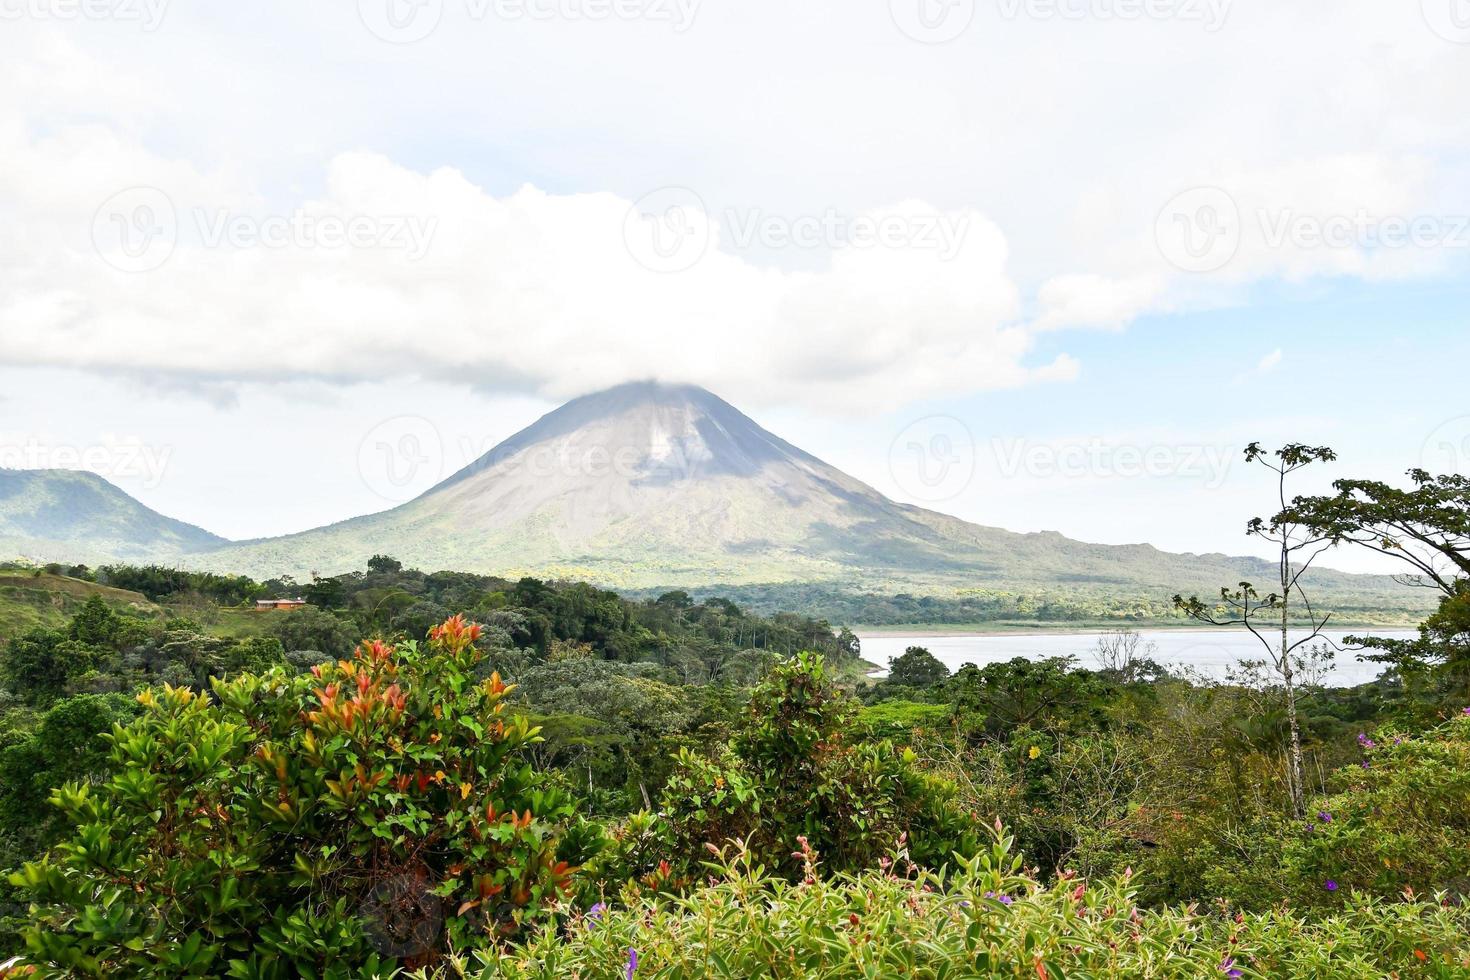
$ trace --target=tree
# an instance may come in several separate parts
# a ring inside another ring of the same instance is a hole
[[[11,640],[0,666],[0,673],[11,692],[32,704],[45,705],[63,696],[69,679],[88,670],[96,658],[96,650],[58,631],[38,628]]]
[[[951,676],[948,668],[925,648],[917,646],[909,646],[901,656],[889,659],[889,672],[886,681],[891,684],[924,689],[937,686],[945,682]]]
[[[72,638],[82,643],[98,646],[111,645],[116,635],[119,625],[119,616],[95,593],[86,602],[81,609],[73,618],[70,625],[70,631]]]
[[[1324,643],[1331,645],[1322,634],[1331,614],[1317,615],[1301,580],[1317,557],[1335,545],[1334,535],[1315,530],[1288,508],[1287,483],[1292,474],[1315,463],[1334,461],[1337,455],[1329,448],[1290,443],[1270,454],[1254,441],[1245,450],[1246,461],[1264,466],[1275,475],[1278,505],[1276,515],[1268,520],[1253,518],[1247,525],[1247,532],[1275,545],[1279,591],[1261,596],[1250,582],[1241,582],[1235,589],[1221,588],[1219,603],[1206,604],[1197,597],[1174,596],[1175,605],[1193,619],[1216,626],[1244,626],[1259,640],[1267,653],[1269,664],[1281,681],[1288,732],[1288,788],[1294,815],[1304,814],[1305,796],[1296,671],[1298,649]],[[1290,637],[1291,617],[1299,602],[1308,629],[1305,636],[1294,641]]]
[[[279,640],[286,651],[315,650],[335,659],[344,657],[351,653],[354,643],[351,631],[347,624],[331,613],[308,607],[294,610],[282,616],[273,624],[272,633]]]
[[[1337,494],[1294,498],[1287,510],[1289,516],[1336,543],[1348,543],[1399,559],[1412,569],[1402,578],[1407,584],[1436,589],[1442,593],[1439,608],[1420,628],[1420,638],[1408,641],[1368,637],[1350,637],[1350,641],[1379,652],[1364,658],[1390,665],[1404,675],[1442,670],[1450,679],[1470,680],[1470,480],[1456,474],[1433,476],[1418,468],[1407,471],[1412,486],[1405,490],[1376,481],[1343,479],[1333,483]]]
[[[451,610],[433,601],[419,600],[393,615],[393,627],[407,636],[422,636],[436,623],[444,621],[451,615]]]
[[[321,609],[334,609],[343,606],[347,597],[346,587],[342,579],[334,577],[316,578],[301,591],[307,601]]]
[[[76,696],[58,702],[46,711],[35,730],[22,740],[0,751],[0,830],[6,839],[18,839],[30,849],[52,843],[63,823],[61,813],[47,801],[50,790],[70,779],[93,780],[110,769],[106,732],[138,715],[138,704],[131,698],[118,694]]]
[[[1054,657],[1034,661],[1017,657],[1008,662],[988,664],[983,668],[967,663],[948,680],[945,692],[958,720],[968,723],[980,718],[988,735],[999,736],[1021,727],[1052,731],[1092,724],[1101,720],[1100,702],[1107,687],[1094,672],[1076,669],[1072,658]]]
[[[370,573],[385,574],[395,574],[403,570],[403,562],[386,555],[376,554],[367,561],[367,568]]]
[[[1154,658],[1158,647],[1152,642],[1144,642],[1142,635],[1130,628],[1101,633],[1095,642],[1093,654],[1102,676],[1111,681],[1127,684],[1160,679],[1166,673]]]
[[[1407,471],[1413,486],[1406,491],[1378,481],[1347,479],[1335,481],[1336,495],[1299,497],[1282,507],[1283,515],[1335,543],[1350,543],[1400,559],[1415,569],[1409,576],[1411,583],[1436,588],[1447,595],[1455,594],[1457,580],[1470,578],[1470,479],[1456,474],[1433,476],[1418,468]]]

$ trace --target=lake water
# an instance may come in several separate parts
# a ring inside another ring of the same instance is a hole
[[[863,659],[886,667],[890,658],[900,656],[908,646],[923,646],[952,671],[969,662],[979,666],[1018,658],[1039,659],[1055,656],[1075,656],[1080,667],[1097,667],[1093,654],[1098,633],[958,634],[926,633],[920,630],[908,633],[858,633]],[[1241,659],[1261,659],[1266,653],[1258,640],[1245,629],[1222,630],[1139,629],[1144,645],[1151,643],[1157,648],[1147,655],[1166,667],[1189,666],[1218,679]],[[1342,645],[1345,635],[1366,633],[1393,638],[1410,638],[1418,634],[1410,629],[1366,629],[1330,630],[1324,634],[1340,646],[1332,670],[1323,681],[1333,686],[1350,686],[1373,680],[1382,670],[1381,664],[1358,662],[1356,652]],[[1304,634],[1293,633],[1293,641]]]

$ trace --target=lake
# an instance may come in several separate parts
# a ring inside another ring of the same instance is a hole
[[[910,632],[858,632],[863,658],[886,668],[889,659],[901,655],[908,646],[923,646],[952,671],[969,662],[979,666],[1018,658],[1039,659],[1054,656],[1073,656],[1081,667],[1095,667],[1094,651],[1098,632],[981,633],[977,634],[925,632],[921,629]],[[1259,659],[1266,654],[1260,643],[1246,630],[1139,629],[1144,645],[1152,643],[1156,649],[1147,655],[1166,667],[1189,666],[1217,679],[1241,659]],[[1377,663],[1359,663],[1356,653],[1342,646],[1342,639],[1349,634],[1369,633],[1392,638],[1412,638],[1418,634],[1411,629],[1358,629],[1326,631],[1324,635],[1337,642],[1341,648],[1325,683],[1335,686],[1351,686],[1375,679],[1383,668]],[[1302,637],[1301,631],[1292,633],[1292,640]]]

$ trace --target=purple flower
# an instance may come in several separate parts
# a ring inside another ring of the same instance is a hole
[[[638,956],[635,948],[630,947],[628,951],[628,960],[625,975],[625,980],[633,980],[638,966]]]
[[[1330,892],[1334,892],[1339,889],[1336,881],[1330,879],[1325,882],[1325,889]]]
[[[1321,822],[1326,823],[1331,822],[1333,818],[1329,811],[1319,811],[1318,818]]]
[[[1365,749],[1371,749],[1375,747],[1375,742],[1364,733],[1359,733],[1357,737],[1358,743]]]
[[[606,909],[605,903],[598,902],[591,907],[586,914],[587,920],[595,924],[601,921],[602,916]]]
[[[1470,706],[1463,709],[1463,714],[1470,716]]]
[[[1232,957],[1226,956],[1222,961],[1219,966],[1220,971],[1230,978],[1239,978],[1243,976],[1242,971],[1234,967],[1234,961]]]

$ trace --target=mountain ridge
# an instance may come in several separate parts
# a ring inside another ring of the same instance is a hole
[[[421,495],[398,507],[288,536],[230,545],[197,560],[240,564],[234,570],[258,572],[290,563],[296,574],[357,569],[377,550],[424,567],[586,579],[620,587],[819,582],[903,591],[1009,586],[1161,591],[1204,589],[1268,574],[1271,566],[1256,558],[1164,552],[1149,544],[1103,545],[1076,541],[1053,531],[1021,533],[977,524],[895,500],[765,429],[718,396],[696,386],[635,382],[576,398],[530,424]],[[1323,571],[1317,583],[1386,590],[1389,579]]]
[[[66,561],[94,563],[111,560],[146,561],[213,549],[228,541],[203,529],[152,510],[100,475],[76,469],[24,470],[0,469],[0,548],[3,552],[45,561]]]
[[[769,431],[714,394],[696,386],[643,381],[583,395],[546,414],[420,495],[398,507],[287,535],[230,543],[179,521],[159,529],[177,564],[259,577],[329,575],[362,568],[370,556],[384,552],[418,568],[579,579],[622,588],[824,583],[856,591],[948,593],[973,588],[1074,589],[1131,594],[1205,590],[1270,574],[1269,564],[1257,558],[1163,552],[1150,544],[1104,545],[1076,541],[1053,531],[1022,533],[981,525],[895,500]],[[1387,594],[1393,587],[1390,578],[1323,571],[1312,579],[1320,587]]]

